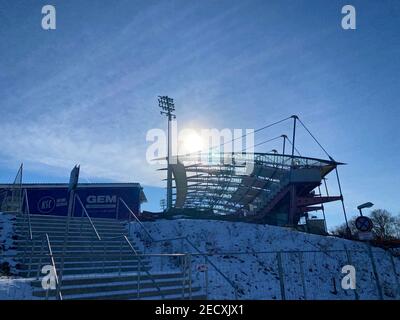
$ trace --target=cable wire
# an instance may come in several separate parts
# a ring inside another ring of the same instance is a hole
[[[250,147],[243,149],[242,148],[242,152],[243,152],[251,148],[254,148],[260,145],[273,141],[279,138],[282,138],[281,134],[280,136],[278,136],[274,138],[269,139],[256,144]]]
[[[297,119],[301,124],[304,128],[310,135],[319,146],[330,159],[333,160],[333,159],[330,155],[320,143],[316,138],[305,125],[298,117]]]
[[[275,125],[279,124],[293,117],[288,117],[283,119],[255,130],[253,132],[249,133],[247,133],[241,136],[228,141],[221,144],[220,145],[208,148],[208,150],[207,151],[218,148],[232,142],[245,137],[252,133],[256,133],[271,127]]]

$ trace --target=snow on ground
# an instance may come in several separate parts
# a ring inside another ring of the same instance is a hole
[[[30,284],[30,279],[19,278],[13,277],[0,277],[0,300],[31,300],[36,298],[32,294],[32,288]]]
[[[336,238],[303,233],[286,228],[264,225],[205,220],[159,220],[155,222],[145,222],[144,226],[155,240],[189,236],[187,237],[200,250],[209,254],[209,259],[237,286],[240,299],[281,299],[282,290],[286,299],[370,299],[379,299],[378,283],[374,273],[367,245],[363,243]],[[198,285],[206,290],[206,277],[208,276],[208,285],[209,299],[225,299],[234,298],[234,291],[222,275],[209,265],[207,273],[198,271],[207,263],[203,256],[192,255],[192,275]],[[400,277],[400,259],[393,258],[397,274],[395,275],[389,252],[373,247],[373,258],[376,265],[379,283],[384,299],[400,299],[398,282]],[[130,234],[145,253],[177,253],[188,252],[195,254],[195,250],[185,241],[177,240],[151,243],[142,228],[136,223],[132,221]],[[340,286],[344,275],[341,271],[343,266],[349,264],[355,265],[357,290],[345,290]],[[281,255],[281,268],[279,268],[277,251],[284,251]],[[171,270],[178,265],[176,257],[171,265]],[[161,268],[165,269],[166,262]]]
[[[0,265],[9,264],[10,268],[10,274],[4,274],[0,269],[0,300],[13,300],[32,299],[32,288],[30,284],[30,280],[15,276],[14,276],[16,264],[15,259],[16,251],[13,247],[13,221],[15,221],[15,214],[3,213],[0,212]]]
[[[13,248],[13,242],[12,238],[13,232],[13,222],[15,219],[15,215],[11,214],[3,213],[0,212],[0,264],[7,262],[11,265],[11,272],[15,267],[15,262],[13,258],[17,252]]]

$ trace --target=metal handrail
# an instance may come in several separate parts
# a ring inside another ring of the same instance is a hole
[[[28,190],[24,189],[23,196],[21,202],[21,206],[20,208],[22,212],[22,208],[25,201],[26,203],[27,212],[26,214],[28,218],[29,233],[29,237],[31,241],[33,239],[32,226],[31,228],[30,212],[29,203],[27,195],[27,191]]]
[[[148,275],[152,282],[156,287],[158,291],[163,299],[165,298],[165,296],[162,292],[161,289],[157,283],[154,279],[153,277],[147,269],[144,269],[145,273]],[[135,254],[135,255],[139,257],[139,262],[141,258],[140,257],[129,240],[125,234],[123,237],[128,244],[131,249]],[[140,273],[140,268],[139,271]]]
[[[56,290],[58,298],[61,300],[63,299],[61,292],[61,285],[58,277],[57,270],[51,245],[48,233],[44,233],[46,234],[38,234],[34,236],[32,236],[31,240],[33,240],[33,238],[37,238],[42,240],[41,249],[40,256],[39,254],[40,260],[38,266],[37,277],[38,279],[40,273],[42,261],[43,247],[43,241],[46,241],[47,250],[50,258],[50,262],[52,266],[56,283]],[[29,266],[31,267],[32,263],[33,253],[33,248],[34,246],[32,242],[31,258],[30,256]],[[32,269],[29,269],[28,276],[29,279]],[[48,291],[46,295],[47,297],[48,295]]]
[[[142,228],[150,239],[152,240],[150,241],[154,241],[154,239],[150,233],[148,231],[143,224],[134,213],[125,202],[123,199],[119,198],[119,202],[120,200],[128,210],[130,213],[132,215]]]
[[[45,236],[46,238],[47,248],[49,253],[50,259],[51,264],[53,268],[54,274],[55,279],[56,283],[57,297],[58,295],[59,300],[63,300],[62,294],[61,291],[61,285],[58,278],[56,266],[52,250],[48,234],[46,232]]]
[[[135,256],[137,256],[139,260],[140,260],[142,256],[147,256],[143,254],[139,254],[130,241],[126,235],[118,235],[120,236],[111,237],[100,239],[101,240],[111,240],[120,238],[124,240],[128,245],[130,249],[131,249]],[[144,271],[149,277],[152,282],[160,293],[163,298],[166,297],[162,293],[161,289],[157,283],[154,279],[152,274],[147,270],[144,270]],[[90,253],[89,256],[91,256]]]
[[[82,208],[82,209],[89,221],[96,235],[98,240],[101,240],[101,238],[93,222],[84,206],[80,198],[76,193],[74,199],[74,200],[74,202],[76,198],[77,199]]]
[[[237,301],[238,297],[238,289],[235,283],[226,276],[207,256],[208,254],[203,252],[197,247],[193,244],[194,243],[187,238],[189,237],[178,237],[176,238],[169,238],[165,239],[153,240],[153,242],[176,241],[174,240],[185,240],[192,248],[198,252],[198,254],[203,255],[206,260],[228,283],[234,290],[235,298]]]
[[[205,254],[199,249],[186,237],[173,238],[156,240],[153,237],[138,218],[127,205],[123,199],[119,198],[119,199],[125,206],[131,214],[139,224],[151,240],[151,242],[155,243],[156,242],[170,241],[177,240],[184,240],[188,242],[191,247],[201,254]],[[238,290],[236,284],[229,279],[214,263],[210,261],[210,260],[206,255],[205,258],[209,263],[229,284],[234,290],[235,297],[237,300],[238,296],[237,292]]]

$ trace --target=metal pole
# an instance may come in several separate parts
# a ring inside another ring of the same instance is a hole
[[[327,229],[326,218],[324,207],[324,204],[322,204],[321,207],[322,207],[322,211],[324,220],[324,228],[326,233],[327,233]],[[318,188],[320,196],[321,196],[321,189],[319,185]]]
[[[207,260],[205,255],[204,257],[204,265],[206,266],[205,275],[205,288],[206,300],[208,300],[208,265]]]
[[[107,243],[106,241],[103,247],[103,253],[102,266],[103,272],[104,274],[105,266],[106,250]]]
[[[326,178],[323,178],[325,188],[327,196],[329,197],[329,193],[326,181]]]
[[[335,170],[338,184],[341,200],[342,206],[343,211],[346,225],[346,229],[349,236],[351,237],[352,235],[351,230],[348,223],[347,215],[344,203],[343,195],[341,185],[339,176],[337,168],[337,166],[335,166]]]
[[[281,251],[277,252],[277,257],[278,267],[280,286],[281,294],[281,298],[282,300],[286,300],[285,292],[284,277],[283,273],[282,260]]]
[[[119,263],[119,275],[121,275],[122,263],[122,244],[123,242],[121,238],[120,244],[120,248]]]
[[[192,297],[192,276],[191,263],[192,257],[190,253],[186,256],[188,256],[188,263],[189,279],[189,298],[191,301]]]
[[[294,217],[296,210],[296,200],[297,202],[296,195],[296,188],[295,184],[291,183],[290,194],[290,205],[288,221],[289,226],[293,226],[294,224]],[[293,169],[294,163],[295,143],[296,133],[296,125],[298,117],[294,114],[292,117],[294,121],[293,124],[292,148],[291,155],[291,159],[290,176],[292,176]]]
[[[31,244],[31,251],[29,263],[30,267],[28,277],[30,277],[31,270],[32,266],[32,262],[34,251],[34,243],[32,239]]]
[[[344,245],[346,255],[348,264],[352,266],[353,266],[351,255],[349,251],[348,250],[346,245]],[[355,300],[359,300],[359,295],[357,289],[354,289]]]
[[[389,251],[390,258],[393,270],[396,283],[397,288],[396,295],[396,299],[400,294],[400,285],[398,276],[396,268],[394,259],[392,253]]]
[[[63,243],[61,260],[60,269],[59,282],[62,283],[65,259],[66,249],[66,245],[68,237],[69,232],[69,228],[72,211],[75,205],[75,193],[74,189],[71,189],[69,195],[68,213],[67,218],[66,227],[66,231],[64,235],[64,239]]]
[[[302,283],[303,289],[304,300],[307,300],[306,288],[305,277],[304,271],[303,258],[303,252],[299,252],[299,259],[300,271]]]
[[[375,260],[373,254],[372,248],[370,244],[367,244],[370,258],[373,270],[374,275],[376,282],[379,298],[381,300],[383,300],[383,295],[379,277],[376,267]]]
[[[171,147],[170,143],[171,137],[171,116],[169,113],[168,118],[168,129],[167,150],[167,154],[168,152],[167,159],[167,211],[171,209],[172,205],[172,173],[170,165],[171,153]]]
[[[181,256],[182,260],[183,268],[183,274],[182,279],[183,277],[182,294],[182,298],[186,297],[185,296],[185,285],[186,269],[186,261],[187,255],[183,255],[185,256]]]
[[[298,117],[295,115],[293,115],[292,118],[294,119],[293,128],[292,145],[292,149],[291,153],[292,157],[292,162],[293,160],[293,159],[295,151],[295,146],[296,130],[296,124]]]
[[[119,216],[119,196],[118,198],[116,208],[116,220],[118,220]]]
[[[39,280],[40,273],[42,261],[43,249],[44,243],[44,239],[42,239],[40,252],[39,261],[37,273],[37,280]],[[29,274],[28,277],[29,279]]]
[[[137,286],[137,298],[140,299],[140,289],[141,273],[141,258],[139,254],[138,259],[138,269]]]
[[[283,146],[282,155],[285,155],[286,144],[286,140],[287,136],[286,135],[282,135],[283,139]]]

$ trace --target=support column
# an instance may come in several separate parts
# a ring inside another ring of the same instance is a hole
[[[291,180],[290,195],[290,207],[289,211],[288,222],[289,226],[293,227],[294,225],[294,218],[296,211],[297,208],[296,203],[297,199],[296,198],[296,187]],[[295,141],[296,137],[296,125],[298,117],[296,115],[292,115],[293,121],[293,132],[292,139],[291,162],[290,175],[292,179],[293,168],[294,166]]]

